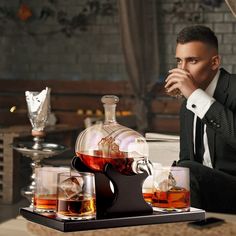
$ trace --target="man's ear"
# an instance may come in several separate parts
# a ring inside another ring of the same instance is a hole
[[[221,59],[220,61],[220,56],[218,55],[216,55],[212,57],[212,61],[211,68],[214,70],[218,69],[220,65]]]

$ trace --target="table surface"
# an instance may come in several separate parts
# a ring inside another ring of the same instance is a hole
[[[225,223],[220,226],[216,226],[212,228],[199,230],[189,227],[187,222],[175,223],[160,224],[128,227],[112,228],[96,230],[82,231],[78,232],[64,233],[41,225],[27,221],[23,217],[19,216],[15,219],[12,219],[1,224],[0,225],[0,236],[31,236],[35,235],[42,236],[59,236],[63,235],[70,236],[99,236],[97,235],[110,236],[116,235],[125,236],[129,236],[133,235],[138,236],[188,236],[200,236],[204,235],[211,236],[230,236],[236,235],[236,215],[231,215],[211,213],[207,213],[207,217],[212,216],[220,218],[225,219],[226,223]]]

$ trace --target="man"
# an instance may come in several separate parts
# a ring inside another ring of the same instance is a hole
[[[218,54],[218,42],[216,36],[208,27],[202,26],[192,26],[184,28],[178,35],[177,40],[176,53],[177,67],[169,71],[165,87],[168,93],[179,90],[185,99],[182,105],[180,113],[180,158],[178,165],[190,168],[191,190],[191,205],[200,208],[210,211],[230,213],[236,213],[236,75],[231,75],[223,69],[219,69],[220,65],[220,58]]]

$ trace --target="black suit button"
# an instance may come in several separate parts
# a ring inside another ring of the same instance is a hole
[[[194,104],[192,104],[192,108],[196,108],[196,105]]]
[[[213,123],[215,121],[211,120],[210,119],[210,123]]]
[[[216,127],[219,128],[221,127],[220,124],[217,124]]]

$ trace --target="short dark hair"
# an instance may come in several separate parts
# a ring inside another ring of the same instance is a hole
[[[201,25],[196,25],[194,26],[190,26],[186,27],[180,31],[178,35],[176,40],[177,44],[183,44],[194,41],[199,41],[205,43],[206,43],[212,46],[216,49],[218,50],[218,40],[214,32],[208,27]]]

